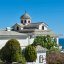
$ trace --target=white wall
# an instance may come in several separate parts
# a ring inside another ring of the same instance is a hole
[[[24,39],[16,39],[20,42],[20,46],[26,46],[30,43],[28,43],[28,38]]]
[[[39,25],[39,30],[42,30],[42,25],[43,24]]]
[[[21,47],[24,48],[25,48],[25,46],[29,45],[28,40],[28,38],[24,39],[17,39],[19,42]],[[9,39],[0,39],[0,49],[4,46]]]
[[[44,30],[48,30],[49,29],[45,26],[44,25]]]
[[[57,39],[57,45],[59,45],[59,38],[57,36],[56,41]]]
[[[47,30],[49,28],[42,24],[40,25],[39,26],[39,30],[42,30],[42,26],[44,26],[44,30]]]
[[[34,38],[28,39],[31,41],[29,41],[31,45],[34,41]]]
[[[36,64],[36,62],[26,62],[26,64]]]
[[[5,45],[8,40],[0,40],[0,49]]]
[[[36,64],[46,64],[46,53],[37,53],[37,55]],[[44,57],[43,63],[39,63],[39,56],[42,55],[43,55],[43,59]]]

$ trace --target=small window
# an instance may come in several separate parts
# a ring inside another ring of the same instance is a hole
[[[21,20],[21,23],[23,23],[23,20]]]
[[[43,55],[40,55],[39,58],[39,63],[43,63]]]
[[[27,22],[30,23],[30,21]]]
[[[17,30],[19,30],[19,27],[17,25]]]
[[[26,20],[23,22],[26,23]]]
[[[44,30],[44,26],[42,26],[42,30]]]

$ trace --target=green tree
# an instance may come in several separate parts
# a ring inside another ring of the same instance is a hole
[[[22,55],[22,53],[21,48],[19,43],[16,39],[12,39],[8,41],[7,42],[3,48],[1,50],[0,56],[1,54],[1,60],[5,62],[11,62],[9,63],[16,62],[21,62],[24,64],[26,63],[24,63],[23,62],[23,58],[25,60]]]
[[[46,43],[45,36],[37,36],[34,41],[33,44],[35,46],[40,45],[44,47],[44,40]]]
[[[36,60],[37,56],[36,50],[34,46],[29,45],[29,46],[26,47],[25,52],[25,57],[28,62],[32,62]]]
[[[46,48],[49,49],[52,47],[57,46],[55,39],[51,38],[48,34],[47,36],[37,36],[34,41],[32,45],[37,46],[37,45],[41,45],[41,46]]]
[[[47,51],[47,55],[51,53],[60,53],[60,51],[58,47],[56,48],[53,47],[51,48]]]

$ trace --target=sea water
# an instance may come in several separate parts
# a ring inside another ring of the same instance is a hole
[[[64,38],[59,38],[59,43],[62,47],[63,50],[64,48]]]

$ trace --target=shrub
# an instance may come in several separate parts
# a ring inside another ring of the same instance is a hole
[[[7,42],[3,48],[1,50],[1,54],[0,52],[1,58],[1,60],[4,61],[12,63],[13,62],[22,62],[23,58],[21,48],[19,43],[16,39],[12,39],[8,41]]]
[[[29,46],[26,47],[25,52],[25,57],[28,62],[32,62],[36,60],[37,56],[36,50],[34,46],[29,45]]]
[[[32,45],[34,46],[41,45],[43,47],[48,48],[46,49],[51,49],[51,47],[57,46],[56,41],[57,40],[52,38],[48,35],[46,36],[37,36],[34,41]]]
[[[51,53],[47,55],[47,64],[64,64],[64,54],[60,53],[55,52],[57,53],[53,52],[51,52]]]

